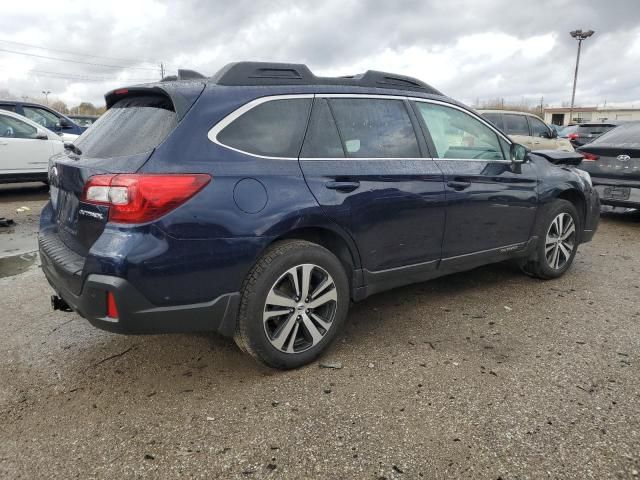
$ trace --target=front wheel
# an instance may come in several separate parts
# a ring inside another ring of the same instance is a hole
[[[266,251],[251,270],[243,286],[239,316],[234,339],[241,349],[247,352],[266,365],[283,369],[296,368],[312,361],[320,355],[334,339],[347,314],[349,303],[349,290],[347,276],[341,263],[330,251],[316,244],[300,240],[286,240],[275,244]]]
[[[579,236],[581,225],[577,209],[571,202],[559,199],[545,208],[536,227],[538,239],[535,256],[524,264],[522,268],[525,273],[538,278],[549,279],[560,277],[569,269],[575,256],[579,242]]]

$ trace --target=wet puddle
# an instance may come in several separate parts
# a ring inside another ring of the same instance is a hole
[[[0,278],[3,278],[16,275],[24,272],[30,268],[37,260],[38,256],[37,252],[31,252],[18,255],[0,258]]]

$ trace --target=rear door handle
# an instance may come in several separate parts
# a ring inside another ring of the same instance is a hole
[[[330,181],[325,184],[325,188],[335,190],[342,192],[346,192],[346,193],[354,191],[360,187],[360,181]]]
[[[471,182],[463,181],[451,181],[447,182],[447,185],[457,191],[461,191],[466,189],[470,187],[471,186]]]

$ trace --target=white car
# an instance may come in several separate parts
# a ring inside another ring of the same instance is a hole
[[[481,115],[490,121],[509,136],[515,142],[521,144],[532,150],[549,150],[574,151],[572,144],[565,138],[558,138],[557,132],[544,123],[538,116],[525,112],[501,110],[477,110]]]
[[[64,151],[63,139],[57,134],[45,128],[33,121],[14,112],[0,110],[0,183],[4,183],[28,181],[47,181],[48,167],[48,161],[51,156]]]

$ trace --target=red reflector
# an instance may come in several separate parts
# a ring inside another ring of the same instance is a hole
[[[109,206],[109,221],[121,223],[142,223],[154,220],[181,205],[203,188],[212,180],[208,174],[118,174],[116,175],[98,175],[90,178],[85,185],[82,197],[83,202]]]
[[[570,133],[572,134],[568,134],[567,137],[570,140],[575,140],[579,138],[581,136],[577,133]]]
[[[582,152],[583,160],[584,161],[595,161],[599,159],[599,157],[598,156],[591,153],[586,152]]]
[[[107,316],[110,318],[118,319],[119,317],[117,306],[115,300],[115,298],[112,292],[107,292]]]
[[[124,88],[122,89],[118,89],[114,91],[114,94],[117,95],[123,95],[128,93],[129,91],[128,89]]]

